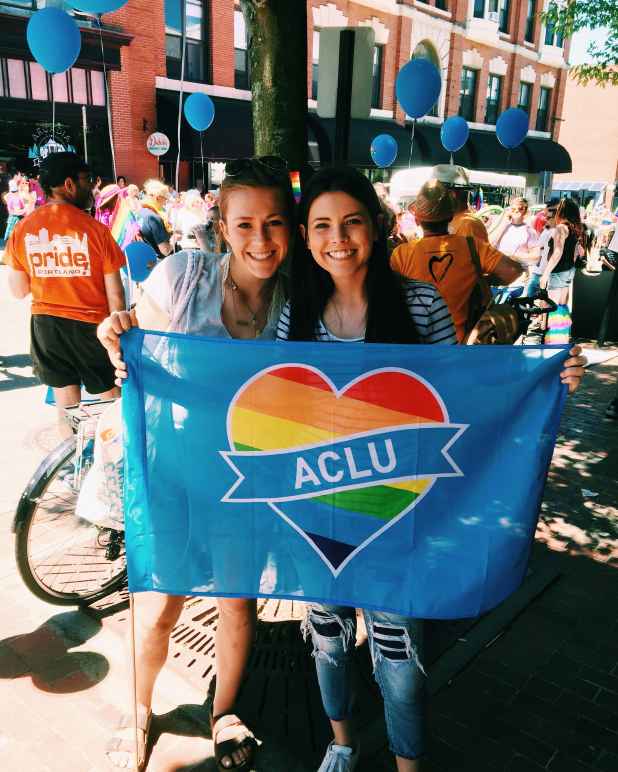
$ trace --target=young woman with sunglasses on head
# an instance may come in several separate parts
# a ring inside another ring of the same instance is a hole
[[[206,255],[198,250],[175,253],[157,265],[142,287],[143,294],[133,312],[119,312],[111,315],[99,326],[99,338],[108,350],[119,379],[126,378],[126,367],[120,356],[120,335],[135,325],[145,328],[238,339],[272,339],[285,297],[278,269],[287,255],[295,225],[295,206],[287,168],[282,160],[272,156],[228,162],[220,193],[221,231],[230,251],[224,255]],[[251,770],[256,743],[252,734],[234,713],[234,706],[254,637],[257,604],[251,599],[223,598],[218,600],[219,618],[216,636],[217,682],[212,708],[212,733],[219,770]],[[145,762],[154,683],[167,657],[170,634],[182,610],[184,597],[150,592],[136,594],[136,664],[140,757],[134,761],[134,723],[132,715],[123,719],[108,749],[108,756],[115,766],[141,770]]]
[[[277,332],[277,339],[329,342],[436,343],[455,344],[455,329],[447,307],[434,286],[404,279],[390,270],[380,202],[368,179],[354,169],[329,168],[320,170],[308,183],[300,203],[300,230],[307,248],[294,251],[291,274],[291,299],[282,312]],[[398,772],[417,772],[424,749],[424,689],[425,673],[422,664],[422,621],[395,614],[363,610],[376,679],[382,692],[390,750],[395,754]],[[359,760],[359,743],[351,725],[351,660],[355,639],[356,614],[353,608],[311,603],[306,624],[313,640],[317,673],[325,709],[334,734],[318,772],[352,772]],[[561,377],[573,389],[582,377],[581,358],[568,359]]]

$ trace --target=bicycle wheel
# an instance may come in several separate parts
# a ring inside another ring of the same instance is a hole
[[[123,531],[99,526],[76,516],[75,509],[79,490],[73,484],[75,440],[71,437],[54,450],[39,466],[21,497],[14,521],[16,560],[21,577],[31,592],[42,600],[59,605],[87,605],[112,593],[122,585],[126,578],[126,566]],[[89,472],[86,467],[82,477]]]

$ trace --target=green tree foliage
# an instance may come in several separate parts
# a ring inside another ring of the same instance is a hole
[[[589,63],[576,65],[570,70],[579,83],[586,84],[592,82],[602,85],[618,85],[618,0],[562,0],[562,2],[552,2],[542,17],[546,24],[552,24],[556,30],[561,32],[567,37],[580,30],[606,28],[608,32],[607,40],[602,45],[592,42],[587,50],[593,61]]]

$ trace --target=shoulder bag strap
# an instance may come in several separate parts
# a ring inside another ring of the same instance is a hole
[[[490,286],[483,274],[479,256],[477,251],[474,237],[470,236],[466,236],[466,241],[468,245],[469,253],[476,272],[481,290],[490,300],[487,305],[491,304],[492,295]]]

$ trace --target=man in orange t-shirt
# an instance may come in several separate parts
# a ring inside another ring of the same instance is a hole
[[[5,260],[9,267],[9,287],[14,297],[23,298],[32,293],[31,350],[34,369],[42,382],[52,387],[60,415],[63,435],[68,433],[62,412],[62,407],[79,403],[81,384],[92,394],[107,398],[116,396],[113,369],[106,352],[96,337],[96,327],[110,312],[126,308],[119,270],[126,260],[109,231],[84,211],[92,206],[92,177],[86,164],[74,153],[54,153],[47,157],[41,167],[40,181],[48,197],[48,202],[23,219],[14,230],[6,245]]]
[[[470,296],[478,280],[478,276],[466,237],[449,233],[449,225],[454,213],[453,197],[450,191],[437,180],[433,180],[422,186],[415,203],[415,215],[423,230],[423,239],[399,246],[393,252],[391,258],[391,268],[408,278],[436,285],[448,307],[454,322],[458,341],[465,338]],[[505,256],[485,241],[473,239],[483,275],[488,275],[491,283],[505,285],[509,284],[522,273],[522,267],[515,261]]]

